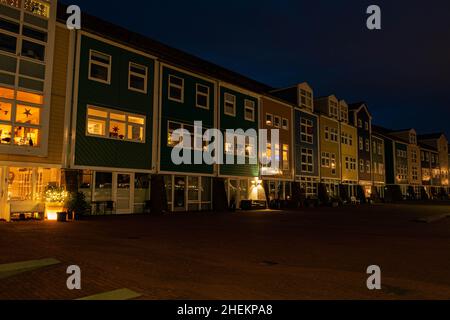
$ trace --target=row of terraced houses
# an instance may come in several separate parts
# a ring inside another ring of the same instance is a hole
[[[419,135],[414,129],[392,130],[374,125],[369,106],[365,102],[349,103],[335,95],[316,97],[313,89],[306,81],[288,88],[274,88],[89,15],[82,15],[82,29],[69,31],[66,26],[66,6],[53,1],[39,0],[0,0],[0,218],[8,220],[16,214],[45,211],[46,202],[45,191],[50,187],[62,186],[71,191],[83,192],[94,210],[112,210],[117,213],[136,213],[148,210],[184,211],[217,210],[249,203],[264,206],[274,200],[315,199],[323,189],[331,197],[362,200],[392,198],[396,189],[403,197],[420,198],[436,198],[448,193],[449,145],[444,133]],[[280,168],[274,172],[272,168],[254,164],[176,165],[171,162],[171,151],[176,143],[171,134],[176,129],[193,130],[194,121],[202,121],[204,129],[279,129],[280,142],[267,145],[258,157],[276,157],[280,162]]]

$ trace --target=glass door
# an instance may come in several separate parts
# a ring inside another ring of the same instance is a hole
[[[132,183],[131,185],[132,178],[132,174],[126,173],[115,173],[116,178],[115,180],[116,184],[115,188],[116,198],[115,203],[116,201],[116,212],[120,214],[121,213],[129,213],[127,214],[133,213],[133,209]]]
[[[174,211],[185,211],[186,209],[186,177],[176,176],[175,175],[174,188],[174,196],[173,203]]]

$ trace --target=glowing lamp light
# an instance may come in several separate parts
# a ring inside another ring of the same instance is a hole
[[[64,211],[64,203],[68,196],[68,192],[64,190],[64,188],[54,187],[46,190],[45,195],[46,204],[45,207],[45,215],[48,221],[56,221],[58,216],[58,212]]]
[[[52,209],[52,211],[46,210],[46,214],[47,220],[52,221],[56,221],[57,219],[57,211],[53,211]]]

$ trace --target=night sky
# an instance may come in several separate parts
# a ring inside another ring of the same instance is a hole
[[[69,4],[77,4],[84,11],[210,61],[274,87],[286,87],[306,80],[314,88],[316,96],[334,94],[350,103],[363,100],[367,102],[374,117],[374,123],[395,129],[414,128],[420,133],[443,131],[450,137],[450,0],[399,1],[332,0],[328,1],[276,0],[226,0],[156,1],[64,0]],[[366,27],[366,8],[371,4],[378,4],[382,10],[382,31],[369,31]]]

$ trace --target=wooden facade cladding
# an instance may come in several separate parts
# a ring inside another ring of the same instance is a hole
[[[52,90],[51,93],[49,126],[48,143],[48,148],[47,155],[42,157],[38,156],[34,156],[7,154],[0,154],[0,161],[28,164],[43,164],[57,166],[62,166],[63,148],[64,126],[66,97],[67,77],[69,54],[69,46],[70,32],[65,27],[57,26],[55,32],[55,45],[53,63]]]
[[[268,142],[270,142],[271,130],[275,129],[279,129],[280,167],[281,173],[277,175],[267,176],[267,178],[273,178],[290,180],[294,178],[294,157],[293,134],[295,127],[295,122],[293,116],[293,107],[285,103],[277,101],[277,100],[263,96],[261,99],[261,104],[259,122],[260,120],[260,129],[267,129]],[[288,162],[287,166],[284,164],[285,160],[283,157],[283,150],[284,146],[288,146]],[[277,117],[281,120],[281,124],[279,128],[274,126],[274,118]],[[267,122],[267,116],[272,117],[272,123]],[[266,151],[267,150],[260,150],[260,154]],[[260,172],[262,176],[265,177],[264,173]],[[287,127],[284,125],[286,121]]]

